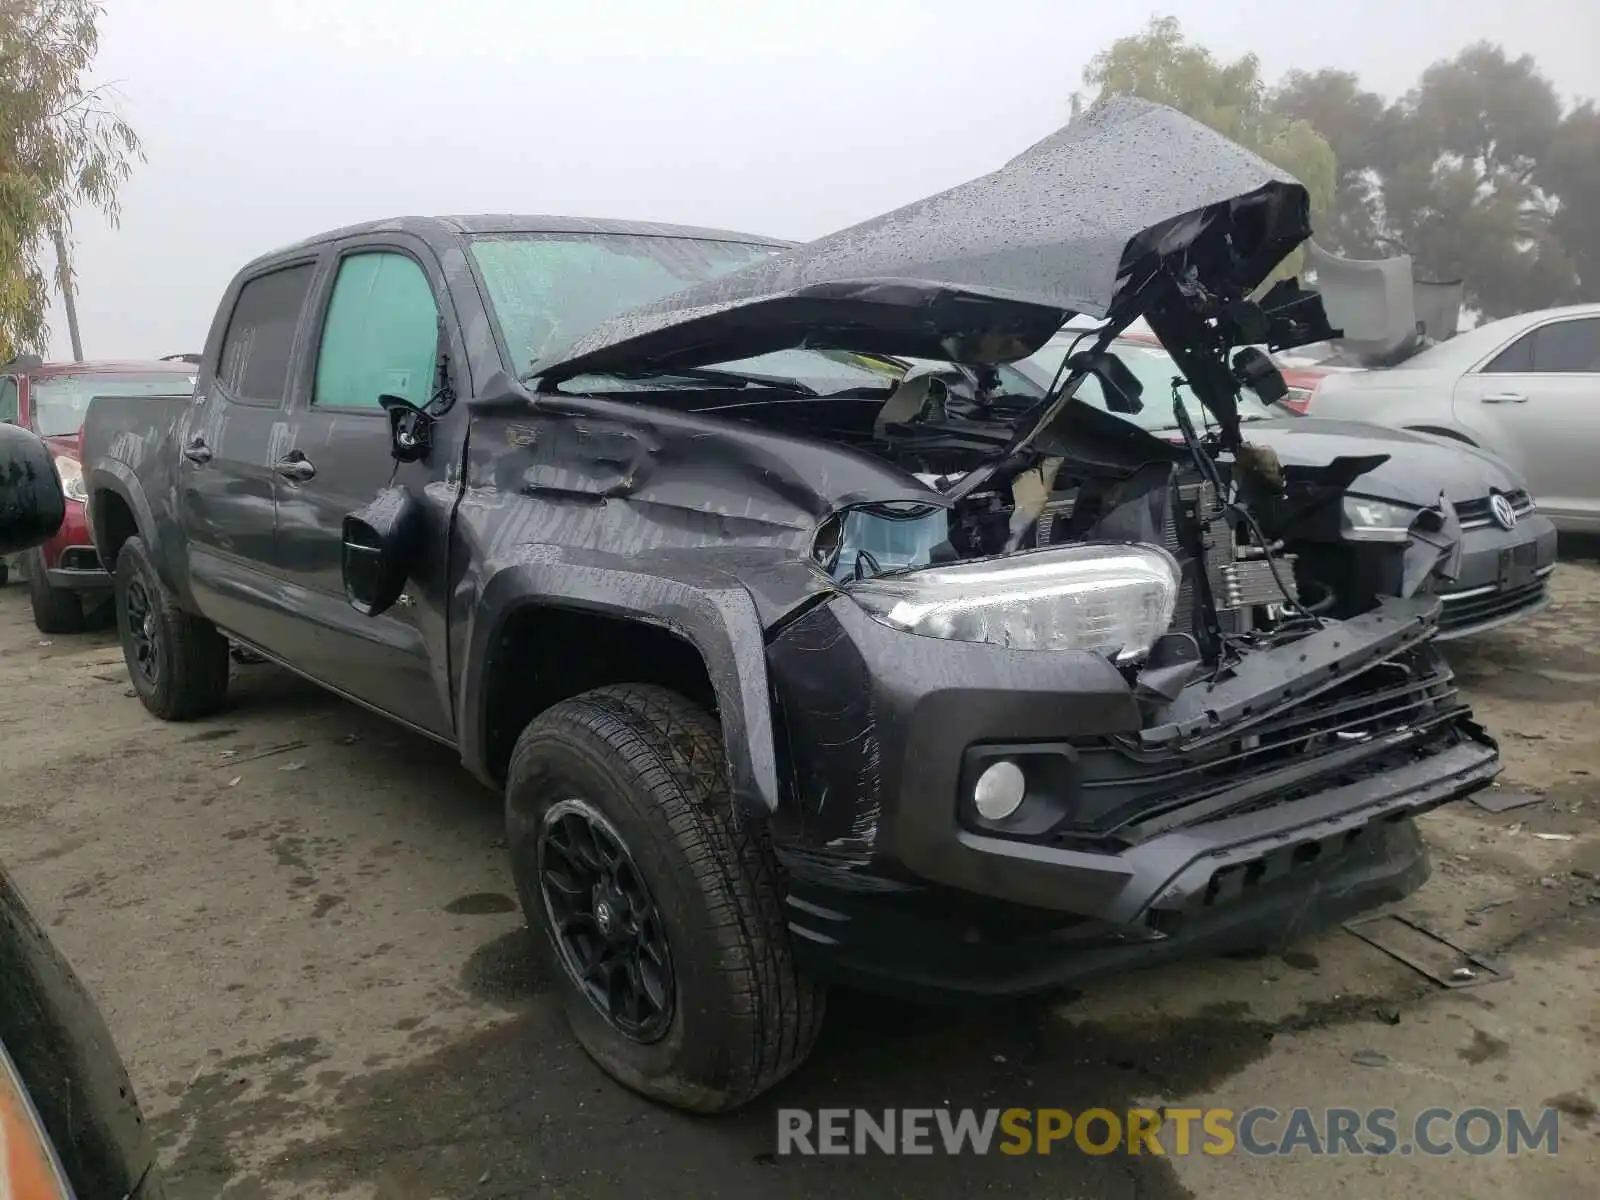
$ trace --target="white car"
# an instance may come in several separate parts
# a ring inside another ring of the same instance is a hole
[[[1332,374],[1322,379],[1308,406],[1316,417],[1357,420],[1454,438],[1491,451],[1509,461],[1527,481],[1540,509],[1563,531],[1600,532],[1600,375],[1600,303],[1542,310],[1487,323],[1427,349],[1399,365],[1379,370]]]

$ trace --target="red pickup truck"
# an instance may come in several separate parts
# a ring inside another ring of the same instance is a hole
[[[91,399],[96,396],[145,396],[192,392],[196,367],[180,358],[145,361],[46,363],[36,357],[23,357],[0,365],[0,420],[26,428],[43,438],[53,453],[67,498],[67,515],[58,532],[45,544],[15,557],[27,576],[36,626],[43,633],[70,633],[83,629],[85,612],[111,597],[111,583],[91,543],[84,512],[84,494],[78,436]],[[0,559],[0,585],[7,581],[8,564]]]

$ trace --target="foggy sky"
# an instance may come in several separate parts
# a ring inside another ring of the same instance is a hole
[[[1086,59],[1117,37],[1139,30],[1149,11],[1080,0],[786,0],[568,0],[564,4],[497,0],[223,0],[108,0],[95,79],[117,82],[123,110],[143,137],[148,158],[125,188],[119,230],[86,212],[75,227],[80,319],[87,357],[150,357],[202,348],[216,301],[233,272],[253,255],[342,223],[409,213],[538,212],[666,220],[808,239],[985,172],[1064,123]],[[1600,95],[1600,6],[1588,0],[1351,0],[1299,6],[1280,0],[1165,0],[1156,10],[1179,17],[1189,35],[1225,57],[1255,50],[1271,80],[1290,67],[1356,69],[1367,86],[1392,96],[1410,86],[1424,66],[1483,37],[1535,58],[1565,97]],[[53,356],[69,357],[66,323],[58,305],[51,317]]]

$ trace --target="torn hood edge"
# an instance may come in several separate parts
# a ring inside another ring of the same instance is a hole
[[[1129,97],[1117,97],[1027,150],[996,172],[618,315],[583,335],[533,368],[542,389],[582,374],[620,374],[693,368],[794,348],[832,349],[985,364],[1015,361],[1036,352],[1074,314],[1127,324],[1152,305],[1150,279],[1164,268],[1184,275],[1215,296],[1241,295],[1253,289],[1310,234],[1305,188],[1260,157],[1173,109]]]

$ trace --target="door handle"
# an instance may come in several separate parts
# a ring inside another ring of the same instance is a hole
[[[202,437],[196,436],[185,446],[182,452],[185,458],[197,464],[204,464],[210,462],[214,454],[204,441]]]
[[[296,451],[281,459],[274,465],[275,472],[285,479],[295,482],[304,482],[314,478],[316,473],[314,465],[299,452]]]
[[[1503,392],[1484,395],[1481,399],[1483,403],[1499,404],[1504,403],[1526,403],[1528,399],[1527,395],[1511,392]]]

